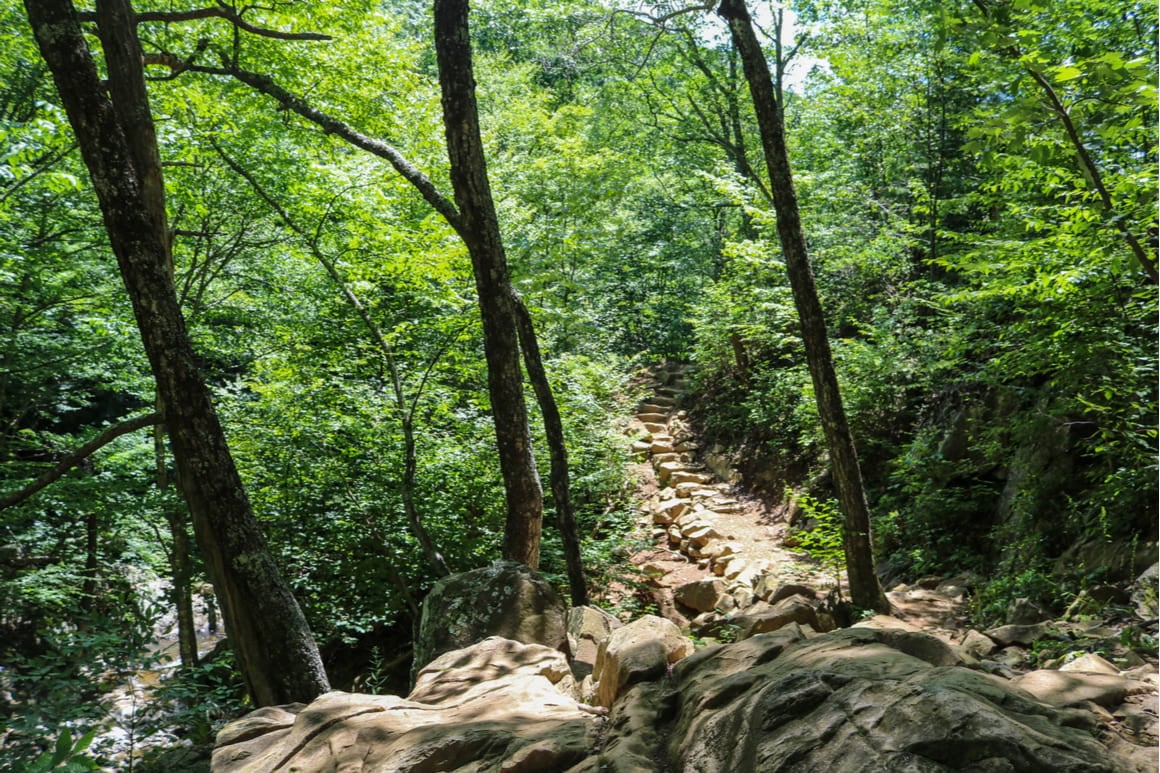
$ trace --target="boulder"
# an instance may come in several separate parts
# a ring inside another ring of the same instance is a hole
[[[1050,617],[1049,612],[1027,598],[1015,598],[1008,606],[1006,613],[1006,622],[1010,625],[1026,626],[1042,622]]]
[[[1158,600],[1158,592],[1160,592],[1160,563],[1156,563],[1139,575],[1133,583],[1130,595],[1130,599],[1138,616],[1146,620],[1153,620],[1160,616]]]
[[[992,639],[976,630],[970,628],[965,635],[959,646],[963,651],[976,658],[983,658],[991,654],[996,648],[996,644]]]
[[[775,604],[784,599],[796,595],[809,599],[816,598],[815,590],[805,585],[794,583],[785,583],[773,575],[765,574],[760,579],[754,588],[754,592],[757,597],[771,604]]]
[[[738,639],[746,639],[758,634],[774,631],[793,623],[808,626],[815,630],[819,629],[816,611],[813,606],[800,596],[792,596],[772,605],[759,601],[746,608],[743,612],[732,617],[732,622],[738,626]]]
[[[416,677],[420,669],[440,654],[469,646],[491,636],[499,636],[519,642],[540,644],[559,650],[566,646],[566,604],[549,582],[528,567],[514,562],[500,561],[487,567],[443,578],[434,585],[426,598],[414,640],[414,661],[412,679]]]
[[[610,707],[624,688],[637,682],[653,680],[665,674],[672,665],[693,652],[693,645],[672,622],[656,616],[646,615],[614,631],[599,649],[593,676],[597,686],[597,705]]]
[[[569,608],[567,615],[566,632],[569,651],[574,661],[578,661],[593,667],[595,663],[599,646],[605,642],[613,630],[622,627],[622,623],[612,614],[593,606]]]
[[[564,655],[551,648],[492,637],[463,650],[443,654],[420,672],[415,689],[407,698],[329,692],[309,704],[262,709],[226,726],[218,735],[212,763],[213,773],[267,773],[289,770],[305,773],[384,770],[400,773],[458,769],[520,771],[565,770],[591,756],[599,736],[600,720],[592,710],[576,702],[560,685],[570,681]]]
[[[1048,631],[1048,626],[1045,622],[1028,625],[1006,625],[986,631],[986,635],[994,641],[1001,647],[1006,647],[1017,644],[1029,646],[1045,636]]]
[[[1113,773],[1124,769],[1091,734],[1087,712],[1067,711],[1044,705],[998,679],[970,669],[937,666],[893,646],[919,634],[908,631],[867,628],[846,629],[807,640],[795,625],[734,644],[703,650],[674,668],[678,706],[666,753],[669,769],[689,771],[980,771],[1054,771],[1060,773]]]
[[[725,587],[723,582],[717,579],[707,578],[683,584],[674,588],[674,598],[676,602],[698,612],[707,612],[717,608],[725,594]]]
[[[1120,672],[1118,668],[1106,659],[1094,653],[1085,653],[1085,654],[1066,663],[1058,669],[1063,672],[1092,673],[1120,676]]]

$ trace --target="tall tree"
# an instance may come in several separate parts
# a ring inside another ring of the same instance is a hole
[[[728,22],[733,41],[740,55],[753,102],[769,175],[779,238],[798,315],[819,414],[830,453],[836,493],[844,516],[843,536],[852,601],[856,606],[886,612],[890,607],[875,573],[869,510],[856,450],[844,408],[834,367],[826,326],[809,259],[787,151],[782,107],[744,0],[722,0],[717,12]]]
[[[26,0],[25,7],[40,50],[52,74],[98,195],[107,233],[132,303],[171,439],[181,487],[191,510],[196,536],[218,591],[231,641],[249,692],[257,706],[310,700],[329,689],[319,653],[300,609],[269,553],[232,459],[188,335],[169,268],[168,234],[162,229],[164,192],[156,144],[141,140],[153,131],[142,66],[143,56],[135,34],[135,16],[127,0],[102,0],[97,3],[98,22],[108,69],[109,85],[107,92],[80,27],[77,11],[69,0]]]

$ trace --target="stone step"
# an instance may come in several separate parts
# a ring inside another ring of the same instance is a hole
[[[662,412],[640,412],[636,414],[636,419],[645,424],[653,423],[658,424],[667,424],[669,420],[669,414]]]
[[[657,434],[652,437],[650,445],[650,450],[654,453],[674,453],[672,437],[661,434]]]
[[[672,461],[668,462],[664,462],[656,466],[657,477],[661,485],[667,485],[675,474],[681,474],[685,472],[685,466],[683,462],[677,461]]]
[[[642,402],[641,407],[650,406],[654,406],[666,410],[675,406],[676,400],[672,397],[660,395],[654,395],[647,398]]]
[[[641,425],[645,431],[651,435],[662,434],[667,434],[668,426],[664,423],[658,423],[648,422]]]
[[[687,500],[673,499],[660,502],[654,509],[652,519],[654,524],[667,525],[672,523],[683,515],[688,508],[688,504]]]
[[[701,484],[709,483],[712,477],[704,473],[688,470],[683,464],[681,469],[671,469],[669,476],[673,485],[687,482]]]

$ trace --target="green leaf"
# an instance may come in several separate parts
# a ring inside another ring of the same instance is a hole
[[[1057,82],[1065,82],[1084,77],[1086,73],[1077,67],[1070,65],[1066,65],[1055,69],[1054,77]]]

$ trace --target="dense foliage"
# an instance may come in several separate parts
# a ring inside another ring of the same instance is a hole
[[[1060,602],[1071,582],[1097,574],[1113,580],[1154,559],[1157,517],[1157,363],[1156,224],[1157,32],[1154,6],[1130,2],[804,0],[787,5],[756,3],[782,83],[792,162],[838,369],[871,494],[881,571],[893,579],[970,570],[998,579],[978,613],[1019,594]],[[240,469],[279,565],[297,593],[332,668],[352,671],[350,660],[403,649],[418,602],[437,575],[424,560],[403,512],[404,419],[414,423],[418,513],[453,572],[497,557],[504,513],[469,259],[452,229],[391,169],[224,74],[173,69],[174,60],[212,64],[221,51],[366,134],[389,141],[444,188],[447,173],[427,4],[413,1],[388,12],[374,3],[247,8],[245,20],[264,28],[327,33],[327,42],[239,35],[221,18],[141,26],[165,168],[177,288]],[[827,461],[773,220],[744,79],[719,19],[666,4],[480,0],[472,11],[484,139],[515,284],[535,316],[567,432],[587,568],[600,579],[628,522],[622,441],[613,425],[631,400],[630,367],[661,356],[693,360],[700,386],[696,416],[713,439],[733,449],[775,497],[790,483],[828,501]],[[106,427],[152,410],[153,385],[86,173],[19,3],[4,0],[0,19],[0,498],[15,492]],[[169,577],[176,493],[158,488],[156,447],[147,431],[110,442],[49,488],[0,512],[0,759],[89,753],[58,729],[102,720],[99,699],[115,674],[145,665],[139,650],[165,603],[142,578]],[[201,690],[218,718],[237,702],[223,664],[186,677],[172,703],[187,710]],[[547,528],[543,569],[563,583],[563,559],[556,533]],[[181,10],[198,4],[137,2],[137,10]],[[357,298],[384,338],[378,341],[349,299]]]

